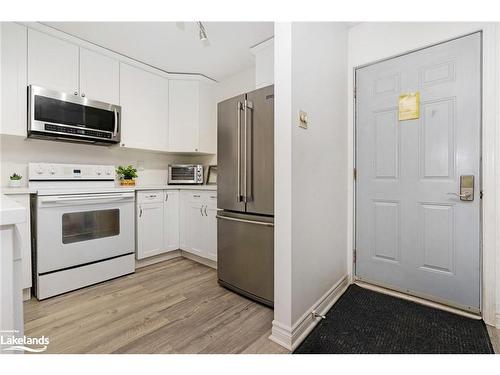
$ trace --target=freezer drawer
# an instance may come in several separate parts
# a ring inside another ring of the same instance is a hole
[[[270,217],[225,212],[221,212],[217,215],[218,249],[218,278],[220,284],[248,297],[273,307],[274,295],[274,219]]]

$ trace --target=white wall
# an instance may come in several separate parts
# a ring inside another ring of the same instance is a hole
[[[315,309],[329,291],[347,276],[346,248],[347,182],[346,110],[347,62],[347,27],[340,23],[315,23],[277,24],[275,28],[275,83],[276,91],[275,114],[276,127],[275,226],[275,272],[275,313],[273,325],[273,338],[294,348],[300,340],[300,332],[304,325],[315,323],[309,320],[311,311]],[[307,130],[298,127],[298,110],[307,111],[310,125]],[[287,330],[291,338],[287,343],[283,338]],[[288,295],[291,291],[291,302]]]
[[[349,32],[348,81],[348,112],[349,126],[347,131],[348,157],[348,167],[350,171],[353,166],[353,108],[352,104],[353,72],[355,67],[370,63],[437,43],[480,30],[483,30],[483,188],[484,194],[483,209],[483,317],[487,323],[495,324],[495,309],[497,316],[497,325],[500,325],[500,247],[500,232],[497,228],[500,221],[500,163],[494,164],[494,156],[500,156],[500,131],[494,130],[500,126],[500,106],[498,102],[500,98],[500,82],[498,66],[500,62],[500,32],[498,24],[490,23],[388,23],[363,23],[351,28]],[[352,206],[348,206],[348,243],[346,249],[348,253],[348,266],[352,274],[352,242],[353,228],[352,223],[353,213]],[[352,179],[348,179],[347,189],[349,196],[348,201],[352,203]]]
[[[292,23],[292,30],[292,194],[292,205],[293,209],[292,224],[293,263],[292,274],[292,318],[295,322],[334,285],[347,274],[346,259],[346,207],[347,187],[345,183],[347,178],[346,115],[347,97],[346,99],[347,27],[339,23]],[[307,111],[310,123],[307,130],[298,127],[298,116],[299,110]]]
[[[251,91],[255,89],[255,67],[254,65],[246,69],[221,81],[216,85],[215,92],[216,103],[244,93]]]
[[[138,172],[137,184],[147,185],[152,184],[165,184],[167,177],[167,168],[170,163],[183,163],[200,162],[208,165],[211,156],[180,156],[136,150],[124,149],[117,146],[108,147],[73,143],[68,143],[31,139],[25,139],[21,137],[0,135],[0,186],[7,186],[10,175],[14,172],[20,173],[23,177],[24,185],[27,185],[27,163],[32,162],[43,162],[89,164],[127,165],[131,164],[136,166],[139,161],[144,169]]]

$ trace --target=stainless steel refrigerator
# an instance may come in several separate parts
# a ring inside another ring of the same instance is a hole
[[[218,265],[218,280],[221,285],[266,305],[273,306],[274,296],[274,86],[268,86],[227,100],[218,104],[218,209],[217,221]]]

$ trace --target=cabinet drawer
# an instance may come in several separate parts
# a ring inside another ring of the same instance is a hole
[[[137,203],[145,203],[162,202],[164,197],[164,194],[162,190],[148,190],[146,191],[138,191],[137,194]]]

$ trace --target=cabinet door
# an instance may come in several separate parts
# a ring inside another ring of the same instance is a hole
[[[169,80],[169,151],[178,152],[195,152],[199,151],[199,82],[191,80]]]
[[[217,154],[217,117],[216,113],[217,103],[216,103],[213,91],[214,89],[213,85],[204,82],[200,82],[199,115],[199,151],[204,153]]]
[[[46,88],[71,94],[79,94],[78,76],[79,56],[79,47],[63,40],[29,29],[28,32],[28,83]]]
[[[199,192],[191,192],[185,191],[181,193],[181,228],[180,235],[181,249],[199,256],[203,256],[203,229],[204,218],[202,209],[203,205],[201,193]]]
[[[217,213],[217,197],[215,192],[206,194],[204,213],[205,213],[204,228],[204,249],[205,257],[214,261],[217,261],[217,221],[216,217]]]
[[[90,50],[84,48],[80,48],[80,95],[89,99],[101,101],[113,104],[119,104],[119,62],[111,58]]]
[[[120,63],[120,104],[122,108],[122,120],[121,145],[125,147],[150,150],[167,151],[168,141],[168,80],[160,76],[126,64]]]
[[[30,205],[30,194],[15,194],[8,197],[26,208],[27,216],[26,221],[20,224],[16,224],[16,229],[19,235],[21,249],[22,287],[23,289],[32,287],[32,273],[31,248]]]
[[[136,230],[137,234],[136,239],[137,259],[142,259],[151,256],[159,254],[164,250],[163,245],[163,202],[158,203],[137,204],[137,211]]]
[[[179,191],[165,190],[164,211],[164,248],[168,251],[176,250],[180,248],[179,241]]]
[[[0,132],[4,134],[17,135],[26,137],[27,133],[26,119],[27,93],[27,77],[26,73],[27,65],[27,52],[26,48],[27,28],[11,22],[3,22],[0,24],[1,32],[1,75],[0,79],[2,96],[1,94],[1,127]]]

